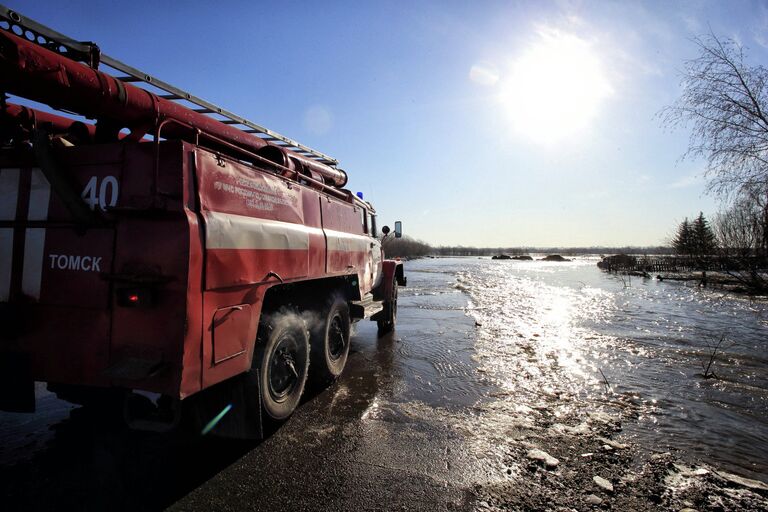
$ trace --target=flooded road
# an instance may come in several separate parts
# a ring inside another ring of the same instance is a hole
[[[407,262],[409,287],[401,290],[397,331],[379,339],[373,322],[358,323],[345,375],[329,388],[309,394],[295,415],[265,441],[250,443],[132,432],[58,400],[41,389],[36,415],[0,414],[0,487],[4,502],[25,510],[244,510],[445,510],[578,508],[756,510],[768,508],[768,479],[767,306],[681,286],[633,278],[630,283],[598,272],[593,259],[564,263],[494,261],[471,257]],[[702,379],[701,363],[725,333],[713,366],[717,379]]]

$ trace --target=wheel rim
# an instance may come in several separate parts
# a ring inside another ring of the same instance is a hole
[[[328,348],[330,359],[336,361],[341,358],[345,350],[347,342],[344,332],[344,325],[343,320],[339,315],[335,315],[330,323],[328,331]]]
[[[268,367],[268,382],[269,392],[273,400],[277,402],[284,402],[291,394],[299,382],[299,377],[298,372],[301,365],[300,360],[299,344],[295,338],[291,335],[285,335],[277,344],[274,351],[272,353]]]

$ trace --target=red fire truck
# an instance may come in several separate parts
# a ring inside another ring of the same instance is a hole
[[[6,410],[34,410],[34,381],[42,381],[62,398],[78,403],[153,393],[153,417],[177,423],[183,404],[207,393],[227,407],[203,407],[203,419],[219,414],[259,424],[262,412],[279,421],[288,417],[297,405],[307,382],[328,382],[340,375],[347,360],[351,323],[366,317],[376,321],[381,332],[391,331],[396,321],[397,287],[407,284],[401,261],[383,259],[373,206],[344,188],[348,177],[334,159],[100,53],[97,45],[71,39],[0,5],[0,407]],[[11,102],[15,96],[82,117],[67,117]],[[126,406],[126,418],[138,426],[148,419]],[[399,222],[392,236],[401,236]]]

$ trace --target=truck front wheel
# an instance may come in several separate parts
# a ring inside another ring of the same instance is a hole
[[[284,420],[292,414],[299,402],[307,380],[309,361],[309,342],[307,330],[304,321],[295,313],[278,313],[260,327],[260,331],[257,350],[262,406],[267,415],[276,420]]]
[[[396,323],[397,313],[398,289],[398,284],[396,280],[393,280],[393,287],[391,299],[384,303],[384,308],[377,320],[377,323],[379,334],[386,334],[390,332],[394,329]]]

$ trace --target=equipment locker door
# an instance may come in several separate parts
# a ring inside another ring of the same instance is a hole
[[[86,226],[76,223],[62,201],[60,192],[53,189],[45,174],[30,156],[16,160],[16,154],[0,158],[0,303],[4,309],[3,328],[22,339],[4,342],[2,350],[27,354],[34,372],[53,381],[82,381],[85,376],[92,378],[108,366],[110,329],[110,283],[102,277],[111,272],[115,231],[110,225]],[[119,196],[121,167],[108,155],[84,167],[76,162],[66,165],[71,190],[80,196],[95,214],[116,204]]]

